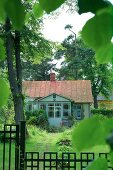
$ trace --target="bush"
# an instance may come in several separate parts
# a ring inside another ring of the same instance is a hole
[[[30,116],[36,116],[38,112],[39,111],[27,111],[25,112],[26,120],[28,120],[32,117]]]
[[[32,125],[37,125],[37,123],[36,116],[32,116],[28,119],[27,124]]]
[[[109,118],[113,116],[113,110],[103,109],[92,109],[91,112],[93,114],[100,114]]]
[[[58,149],[58,156],[61,157],[62,157],[62,153],[64,152],[64,153],[68,152],[72,152],[72,147],[71,140],[67,138],[63,138],[65,139],[60,139],[56,144],[56,145]],[[68,156],[66,155],[63,156],[67,156],[64,158],[68,159]],[[68,162],[64,162],[65,166]],[[58,165],[61,166],[61,164]],[[60,163],[60,162],[59,161],[59,163]]]
[[[40,110],[32,112],[28,112],[27,110],[26,115],[27,124],[31,125],[35,125],[42,129],[43,129],[47,130],[49,125],[48,121],[47,116],[44,110],[40,109]]]
[[[48,129],[48,127],[49,125],[47,116],[44,110],[40,109],[38,112],[37,117],[36,115],[37,122],[37,126],[43,129]]]

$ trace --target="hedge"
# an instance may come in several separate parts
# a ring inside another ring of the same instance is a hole
[[[104,109],[92,109],[91,112],[93,114],[100,114],[108,117],[112,117],[113,115],[113,108],[112,110]]]

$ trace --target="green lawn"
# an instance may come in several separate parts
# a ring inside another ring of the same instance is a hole
[[[37,128],[32,126],[29,126],[28,129],[29,132],[29,136],[26,140],[26,151],[28,152],[32,151],[36,152],[40,152],[41,155],[44,152],[51,151],[55,151],[61,153],[59,152],[59,148],[56,144],[60,139],[64,139],[66,138],[71,139],[71,135],[72,129],[68,129],[61,133],[48,133]],[[97,146],[93,148],[88,150],[89,152],[93,152],[97,153],[102,152],[108,152],[109,150],[110,149],[106,146]],[[14,170],[14,161],[15,157],[14,150],[14,144],[12,144],[12,157],[11,161],[12,165],[11,170]],[[8,153],[9,146],[10,145],[6,144],[6,167],[7,167],[9,162],[8,161],[9,156]],[[3,144],[0,144],[0,161],[1,163],[2,161],[2,156]],[[76,148],[73,148],[69,149],[69,151],[74,152],[76,152]],[[0,170],[2,170],[2,164],[0,163]],[[62,148],[64,149],[64,147]],[[62,150],[64,151],[66,150]]]

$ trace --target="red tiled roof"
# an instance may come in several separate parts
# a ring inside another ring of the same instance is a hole
[[[24,81],[23,84],[23,93],[27,96],[34,98],[40,97],[39,98],[45,97],[53,93],[55,93],[59,95],[63,96],[70,99],[71,100],[75,101],[77,103],[89,103],[93,102],[91,88],[91,82],[88,80],[78,80],[74,81]]]

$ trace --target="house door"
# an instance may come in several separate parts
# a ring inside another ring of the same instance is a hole
[[[77,104],[73,106],[73,113],[74,117],[78,120],[81,120],[82,118],[82,105],[81,104]]]
[[[62,112],[61,113],[62,108],[61,110],[61,104],[59,103],[52,103],[48,104],[48,120],[51,126],[60,126],[61,122]]]

